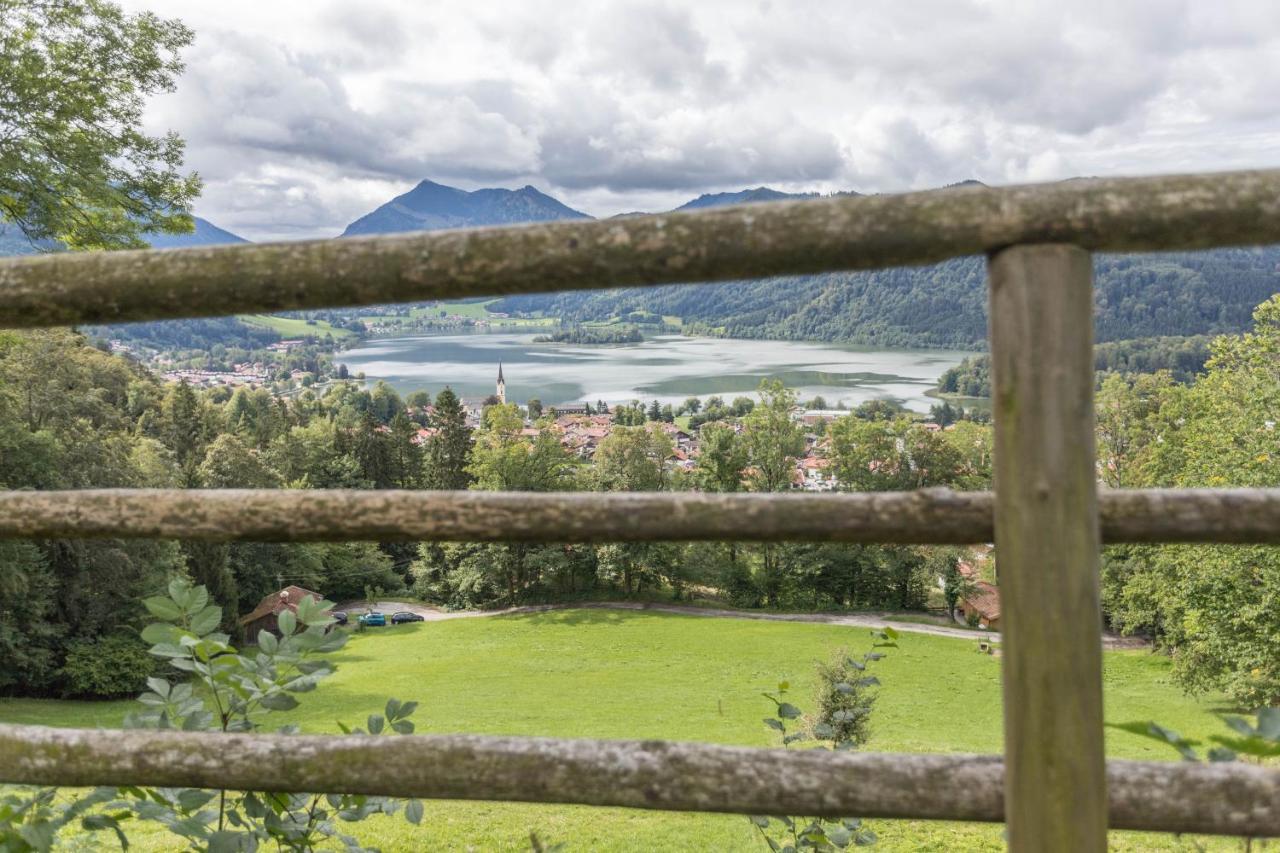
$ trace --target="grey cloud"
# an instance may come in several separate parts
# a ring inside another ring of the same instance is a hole
[[[1089,174],[1276,164],[1280,159],[1280,4],[1246,0],[1083,0],[1077,3],[1011,0],[813,0],[746,4],[733,0],[653,3],[553,0],[458,6],[376,0],[372,3],[224,0],[218,10],[195,5],[183,12],[198,33],[178,95],[160,99],[149,117],[159,130],[173,128],[189,140],[189,161],[207,180],[200,213],[249,236],[334,233],[349,221],[425,177],[464,186],[536,184],[598,214],[654,208],[704,192],[770,183],[792,189],[907,189],[975,177],[994,183]],[[122,0],[130,6],[174,14],[157,0]]]

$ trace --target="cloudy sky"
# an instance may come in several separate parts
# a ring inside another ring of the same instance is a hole
[[[428,2],[405,0],[124,0],[124,6],[182,18],[198,33],[177,93],[154,102],[148,119],[156,129],[175,129],[188,140],[188,162],[206,181],[196,212],[253,240],[326,236],[425,178],[467,188],[533,185],[592,215],[670,208],[698,194],[767,184],[781,189],[887,191],[932,187],[974,177],[994,185],[1069,177],[1280,166],[1280,4],[1270,0],[1075,0],[797,0],[662,2]]]

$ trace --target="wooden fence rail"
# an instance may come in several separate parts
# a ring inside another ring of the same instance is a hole
[[[637,285],[707,281],[924,264],[1024,243],[1063,242],[1098,251],[1176,250],[1280,242],[1280,170],[1079,181],[999,188],[962,188],[903,194],[782,202],[634,218],[328,240],[111,253],[63,253],[0,260],[0,327],[26,327],[159,319]]]
[[[127,785],[355,793],[401,797],[565,803],[683,811],[934,819],[994,822],[1003,820],[1004,765],[999,756],[844,753],[809,750],[760,749],[659,741],[601,741],[456,735],[390,737],[183,733],[174,731],[107,731],[0,725],[0,781],[71,786]],[[1109,820],[1113,828],[1261,837],[1280,836],[1280,774],[1251,765],[1113,761],[1108,764]]]
[[[968,544],[992,542],[994,498],[992,492],[957,492],[942,488],[911,492],[800,494],[438,492],[399,490],[256,490],[108,489],[64,491],[0,491],[0,538],[158,538],[215,541],[514,541],[537,542],[679,541],[811,541],[916,544]],[[1101,537],[1107,543],[1181,543],[1280,544],[1280,489],[1103,490],[1099,495]]]

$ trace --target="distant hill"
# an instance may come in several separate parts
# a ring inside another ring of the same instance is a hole
[[[251,242],[242,237],[217,226],[198,216],[194,217],[195,231],[189,234],[154,234],[149,236],[148,240],[153,248],[162,249],[241,243]]]
[[[157,234],[149,235],[148,240],[153,248],[163,249],[250,242],[244,238],[217,226],[205,219],[194,216],[195,231],[188,234]],[[14,226],[0,223],[0,256],[34,254],[40,251],[51,251],[56,249],[59,244],[46,240],[36,247]]]
[[[351,236],[559,220],[592,218],[529,186],[517,190],[497,189],[482,189],[470,192],[425,180],[408,192],[391,200],[349,224],[341,236]]]
[[[815,198],[819,197],[819,193],[788,193],[761,186],[754,189],[748,189],[736,192],[725,192],[713,194],[704,194],[680,206],[675,210],[693,210],[719,206],[748,203]]]
[[[573,322],[603,320],[636,311],[682,317],[686,331],[746,338],[843,341],[871,346],[985,349],[987,328],[985,266],[982,258],[960,258],[929,266],[718,283],[523,295],[504,298],[491,306],[492,310],[513,313],[540,313]],[[1249,328],[1254,307],[1280,291],[1280,246],[1198,252],[1095,256],[1096,338],[1101,341],[1238,332]],[[701,196],[676,209],[688,210],[755,201],[810,198],[817,194],[790,194],[762,187]],[[980,182],[968,179],[947,188],[981,186]]]
[[[145,323],[87,326],[81,329],[90,335],[104,338],[126,340],[138,345],[160,348],[211,349],[216,344],[249,348],[262,347],[280,338],[279,333],[250,326],[233,317],[222,317]],[[165,234],[149,235],[153,248],[166,249],[250,242],[200,217],[194,217],[195,231],[189,234]],[[0,223],[0,256],[33,254],[39,251],[14,227]],[[57,249],[57,243],[44,243],[46,251]]]

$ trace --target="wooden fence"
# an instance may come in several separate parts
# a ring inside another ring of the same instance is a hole
[[[988,255],[995,438],[995,492],[825,495],[592,495],[421,492],[112,490],[0,493],[0,537],[163,537],[276,540],[503,539],[529,541],[712,539],[933,543],[996,542],[1000,550],[1004,622],[1005,756],[847,755],[678,744],[446,736],[403,738],[388,746],[343,738],[95,731],[0,725],[0,782],[220,786],[262,790],[346,791],[420,797],[574,803],[681,810],[1005,821],[1015,851],[1103,851],[1108,827],[1280,837],[1280,772],[1242,764],[1200,765],[1104,761],[1098,557],[1101,542],[1280,543],[1280,490],[1098,491],[1094,453],[1091,251],[1147,251],[1280,242],[1280,170],[1065,183],[764,204],[695,213],[343,240],[137,252],[56,255],[0,260],[0,326],[24,327],[168,318],[612,286],[691,282],[927,263],[980,252]],[[380,772],[386,749],[395,749],[397,774]]]

